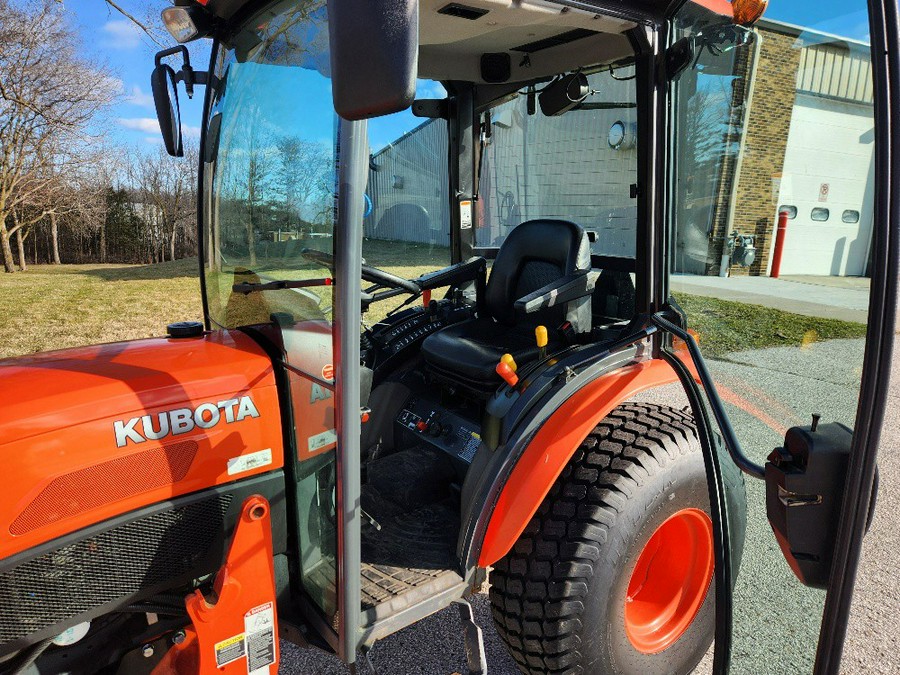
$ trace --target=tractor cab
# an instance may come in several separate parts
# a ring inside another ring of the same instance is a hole
[[[170,338],[22,360],[11,373],[23,393],[51,368],[61,373],[60,389],[109,395],[103,418],[90,422],[97,470],[66,454],[58,434],[30,461],[31,426],[7,426],[28,478],[0,504],[11,534],[0,531],[0,591],[11,589],[0,631],[0,658],[55,673],[118,636],[103,666],[110,672],[275,672],[288,642],[325,649],[351,665],[378,641],[450,605],[459,608],[470,672],[485,672],[484,644],[467,600],[488,584],[493,622],[503,645],[522,673],[692,673],[695,669],[837,673],[861,542],[874,503],[875,453],[884,415],[897,287],[896,197],[890,102],[898,92],[897,36],[885,4],[871,3],[869,41],[762,18],[766,0],[604,2],[468,0],[178,0],[162,17],[179,46],[157,53],[151,82],[163,139],[170,155],[184,154],[178,97],[204,88],[197,231],[204,325],[170,327]],[[148,479],[111,489],[108,477],[152,461],[165,465]],[[778,280],[818,261],[842,281]],[[155,535],[141,568],[121,564],[142,531]],[[191,66],[187,44],[205,38],[212,47],[208,69]],[[63,579],[69,602],[37,606],[35,598],[55,597],[51,579]],[[122,571],[120,586],[92,599],[108,570]],[[34,472],[54,460],[48,483]]]
[[[201,262],[207,330],[239,329],[264,346],[281,378],[290,548],[285,554],[284,620],[312,626],[342,658],[478,589],[491,566],[491,601],[500,635],[523,672],[548,672],[574,665],[596,672],[689,672],[705,655],[720,670],[728,660],[740,605],[732,600],[749,524],[743,475],[768,482],[767,494],[790,494],[788,455],[767,460],[744,449],[694,337],[691,315],[673,296],[681,274],[711,258],[725,277],[733,265],[752,266],[756,238],[727,232],[731,259],[716,262],[710,246],[718,220],[735,222],[737,179],[753,78],[768,44],[755,26],[767,3],[750,0],[606,5],[385,0],[381,3],[295,0],[259,5],[210,1],[166,10],[164,19],[187,39],[214,36],[202,137]],[[837,522],[808,522],[816,542],[802,540],[789,514],[769,497],[768,515],[789,565],[805,584],[826,588],[832,562],[820,556],[837,538]],[[625,402],[649,388],[669,383],[681,388],[682,408]],[[171,82],[198,77],[185,69],[156,77],[161,124],[172,117]],[[822,459],[831,469],[811,491],[839,499],[844,472]],[[818,454],[848,456],[850,435],[832,427]],[[566,624],[553,613],[585,598],[602,607]],[[653,499],[654,480],[668,493],[666,508]],[[177,155],[178,124],[166,140]]]

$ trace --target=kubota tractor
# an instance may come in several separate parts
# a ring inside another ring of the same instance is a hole
[[[782,448],[748,447],[688,326],[689,312],[670,296],[676,265],[689,265],[689,243],[713,236],[696,224],[725,198],[721,176],[735,175],[736,118],[748,104],[752,54],[777,43],[754,29],[765,0],[179,0],[162,14],[177,41],[211,40],[208,70],[193,70],[184,45],[157,54],[152,86],[166,149],[182,155],[178,88],[204,87],[198,234],[204,322],[171,324],[167,336],[7,359],[0,366],[0,671],[37,673],[276,673],[283,640],[333,651],[351,665],[377,641],[454,603],[460,608],[471,672],[486,670],[480,635],[466,599],[488,582],[496,629],[522,673],[690,673],[707,653],[716,673],[742,658],[741,672],[761,672],[775,663],[748,667],[748,649],[731,649],[734,631],[747,607],[735,590],[743,552],[745,566],[762,559],[744,550],[745,530],[767,520],[760,509],[747,509],[747,491],[762,504],[792,572],[807,586],[827,589],[821,623],[815,611],[806,612],[820,636],[816,672],[838,672],[859,548],[872,503],[875,461],[891,354],[897,281],[897,127],[889,103],[898,97],[897,8],[893,1],[869,3],[873,55],[869,72],[876,143],[871,302],[854,431],[838,423],[807,423],[816,390],[798,389],[804,421],[788,429]],[[801,597],[798,580],[755,577],[753,598],[782,585],[788,598]],[[724,111],[711,127],[690,127],[710,111]],[[691,222],[693,236],[674,235],[679,222]],[[784,626],[784,649],[800,651]]]

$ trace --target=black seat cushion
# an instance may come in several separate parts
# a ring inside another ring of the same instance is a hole
[[[503,382],[495,369],[502,355],[509,352],[518,364],[534,360],[538,355],[534,332],[534,325],[523,325],[511,328],[488,319],[476,318],[449,326],[427,337],[422,345],[422,352],[429,366],[437,373],[475,389],[495,389]]]

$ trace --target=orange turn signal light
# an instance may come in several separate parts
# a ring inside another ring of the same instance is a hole
[[[751,26],[757,22],[764,14],[768,5],[768,0],[732,0],[732,11],[735,24],[743,26]]]
[[[518,382],[518,377],[508,364],[501,360],[497,365],[495,370],[500,376],[510,387],[514,387]]]

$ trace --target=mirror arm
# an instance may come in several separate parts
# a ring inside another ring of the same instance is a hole
[[[189,98],[193,98],[194,90],[194,85],[206,85],[209,80],[209,73],[206,71],[196,71],[192,68],[188,49],[183,45],[179,45],[162,50],[156,53],[154,59],[155,65],[159,66],[164,58],[178,54],[182,55],[182,69],[175,74],[175,82],[184,82],[186,92]]]
[[[176,74],[176,81],[184,82],[186,92],[189,98],[193,98],[194,88],[195,85],[206,85],[209,80],[209,73],[206,71],[196,71],[186,62],[180,71]]]

